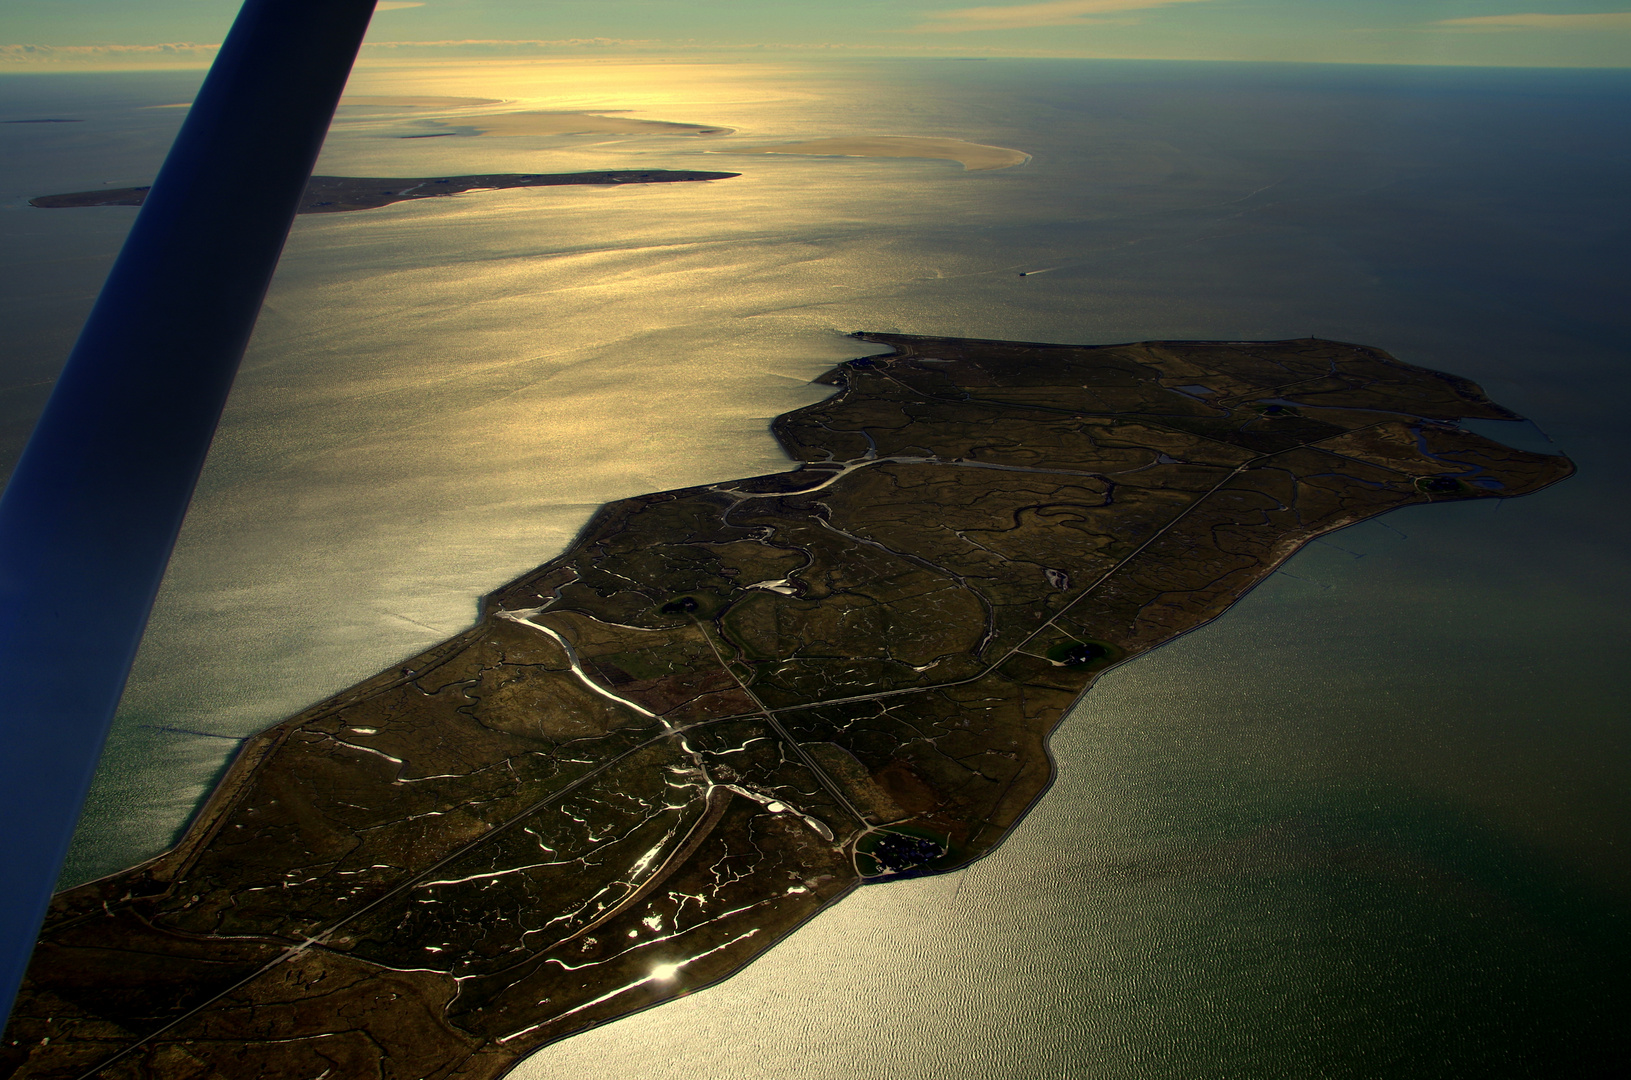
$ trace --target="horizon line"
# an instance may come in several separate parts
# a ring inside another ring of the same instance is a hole
[[[470,61],[612,59],[694,62],[711,59],[741,60],[752,54],[781,58],[816,57],[854,59],[974,61],[997,60],[1069,60],[1080,61],[1243,64],[1597,71],[1631,71],[1631,60],[1614,64],[1435,59],[1431,61],[1379,58],[1202,57],[1163,55],[1123,55],[1054,51],[1016,50],[982,53],[925,46],[826,44],[689,45],[651,42],[651,49],[627,48],[646,43],[624,39],[569,39],[364,42],[358,67]],[[0,44],[0,74],[99,73],[208,70],[219,43],[172,42],[142,45],[44,45],[33,43]],[[396,49],[473,50],[465,55],[420,56],[388,55]],[[387,50],[387,55],[367,55],[372,50]]]

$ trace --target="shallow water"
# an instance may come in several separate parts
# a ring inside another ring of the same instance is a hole
[[[724,140],[654,136],[395,139],[375,113],[341,118],[319,171],[381,176],[654,167],[741,169],[736,180],[632,189],[527,189],[299,220],[240,378],[126,696],[65,880],[82,880],[162,850],[242,736],[469,623],[479,594],[552,555],[605,499],[778,468],[767,419],[816,398],[808,378],[857,351],[851,329],[1064,341],[1321,336],[1363,342],[1476,380],[1577,460],[1579,476],[1522,501],[1414,508],[1318,541],[1215,624],[1109,674],[1058,731],[1058,783],[996,855],[957,875],[863,889],[728,983],[540,1052],[516,1076],[973,1077],[1561,1075],[1624,1055],[1631,749],[1616,662],[1631,606],[1621,465],[1626,458],[1626,130],[1631,78],[1615,73],[1061,62],[364,68],[353,87],[374,94],[462,94],[735,128]],[[146,180],[179,116],[138,106],[186,100],[178,76],[7,78],[7,109],[77,109],[87,124],[4,126],[0,201],[6,338],[0,439],[14,454],[130,217],[130,210],[29,211],[26,196]],[[936,161],[710,156],[707,148],[848,135],[952,137],[1033,154],[1025,167],[978,174]]]

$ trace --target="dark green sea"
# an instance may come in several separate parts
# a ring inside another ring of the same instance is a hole
[[[644,135],[405,140],[377,110],[342,112],[319,171],[374,176],[640,168],[740,169],[734,181],[611,190],[548,188],[474,195],[298,220],[154,616],[71,858],[65,884],[119,869],[166,848],[243,736],[469,624],[478,595],[556,553],[599,503],[625,495],[777,469],[768,419],[820,396],[806,380],[860,350],[842,334],[861,330],[1071,342],[1322,337],[1364,343],[1473,380],[1534,423],[1483,428],[1514,443],[1569,453],[1579,475],[1527,499],[1412,508],[1316,541],[1217,622],[1107,674],[1054,736],[1058,781],[997,854],[957,874],[862,889],[729,982],[544,1050],[513,1074],[532,1080],[604,1075],[680,1079],[1611,1077],[1631,1070],[1631,737],[1621,655],[1630,636],[1631,211],[1631,74],[1618,72],[1078,61],[785,62],[602,65],[580,79],[546,65],[361,69],[353,88],[371,94],[466,94],[736,128],[716,142]],[[64,115],[85,123],[0,126],[0,453],[13,460],[131,219],[130,209],[31,210],[28,196],[148,182],[182,113],[199,74],[0,76],[0,119]],[[944,161],[715,156],[709,149],[844,135],[947,136],[1029,152],[1025,167],[969,174]]]

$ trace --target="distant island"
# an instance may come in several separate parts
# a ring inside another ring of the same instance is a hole
[[[431,178],[383,178],[312,176],[297,212],[302,214],[340,212],[378,208],[397,202],[452,195],[468,191],[548,186],[646,184],[718,180],[736,177],[740,173],[679,170],[619,170],[552,174],[489,174]],[[28,200],[31,206],[50,209],[101,206],[141,206],[150,187],[142,186],[41,196]]]
[[[1514,450],[1458,426],[1461,418],[1518,420],[1465,380],[1402,363],[1375,349],[1330,341],[1160,342],[1095,347],[861,333],[892,352],[853,360],[821,376],[832,397],[776,419],[772,430],[798,466],[787,472],[623,499],[602,508],[565,553],[489,595],[476,626],[250,739],[175,849],[141,866],[58,894],[0,1050],[0,1075],[15,1077],[429,1077],[490,1080],[542,1045],[727,977],[857,885],[959,869],[998,845],[1052,780],[1047,738],[1065,712],[1103,671],[1215,618],[1312,538],[1404,505],[1525,495],[1571,474],[1567,458]]]

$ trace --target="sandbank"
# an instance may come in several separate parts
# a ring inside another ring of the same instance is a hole
[[[881,158],[919,158],[958,161],[968,171],[997,170],[1021,165],[1030,160],[1031,155],[1018,150],[969,142],[956,139],[895,136],[871,136],[867,137],[841,137],[756,147],[735,148],[721,153],[764,154],[781,154]]]
[[[519,136],[593,134],[635,134],[692,136],[729,134],[730,128],[685,123],[645,120],[626,117],[570,112],[507,112],[470,116],[461,116],[427,121],[441,128],[474,128],[478,134],[496,136]]]
[[[340,107],[347,111],[378,112],[392,112],[410,110],[439,110],[487,107],[503,104],[502,98],[420,95],[347,95],[340,101]]]

